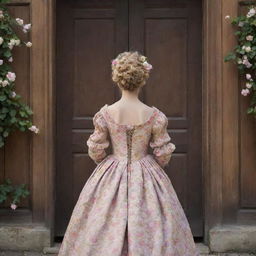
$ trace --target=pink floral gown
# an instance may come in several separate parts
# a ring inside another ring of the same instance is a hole
[[[195,245],[188,221],[169,178],[163,169],[168,163],[175,148],[167,131],[168,120],[165,114],[153,105],[153,113],[147,121],[138,125],[125,125],[116,123],[109,114],[107,103],[93,116],[94,131],[90,136],[87,142],[89,156],[98,164],[85,184],[74,209],[59,252],[59,256],[199,256]],[[111,140],[113,150],[112,154],[107,155],[105,150],[110,144]],[[153,155],[148,153],[148,145],[153,149]]]

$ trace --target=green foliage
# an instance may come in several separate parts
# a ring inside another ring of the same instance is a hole
[[[254,5],[248,6],[248,10],[247,14],[236,17],[231,20],[231,24],[236,28],[234,34],[237,38],[238,43],[234,48],[232,52],[230,52],[225,56],[224,61],[226,62],[230,61],[237,65],[238,70],[241,75],[245,76],[246,82],[245,88],[241,92],[248,92],[242,95],[250,95],[251,99],[250,105],[248,109],[247,108],[247,113],[256,116],[256,9]]]
[[[10,198],[13,205],[17,205],[17,203],[20,203],[21,198],[25,198],[26,197],[30,194],[25,184],[18,185],[14,186],[11,182],[10,179],[6,179],[3,184],[0,184],[0,203],[1,203],[5,202],[8,198]]]
[[[10,0],[0,0],[0,148],[3,147],[7,138],[13,131],[18,130],[23,132],[27,130],[31,130],[37,133],[39,129],[32,125],[32,117],[33,111],[26,104],[22,102],[20,95],[15,92],[15,84],[14,84],[16,77],[15,73],[12,70],[10,64],[13,61],[12,50],[15,47],[20,47],[23,45],[31,47],[31,43],[22,41],[15,32],[13,28],[18,27],[22,29],[24,33],[27,33],[31,26],[31,24],[24,24],[23,20],[19,18],[13,19],[9,14],[8,9],[6,5]]]

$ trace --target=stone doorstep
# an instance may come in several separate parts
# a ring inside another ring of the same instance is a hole
[[[256,255],[256,226],[250,226],[226,225],[212,228],[209,233],[209,247],[202,243],[196,243],[197,246],[201,255],[217,255],[239,255]],[[59,249],[60,244],[56,244],[51,248],[50,234],[50,230],[43,226],[34,224],[32,225],[20,225],[14,224],[12,225],[5,225],[0,227],[0,246],[1,250],[10,250],[23,252],[27,250],[27,254],[34,251],[38,251],[40,253],[49,254],[57,254]],[[0,251],[0,256],[2,255]]]
[[[220,226],[217,226],[211,229],[209,233],[209,247],[211,252],[220,253],[230,252],[243,253],[256,253],[256,226],[240,225],[224,225]]]
[[[57,256],[60,247],[60,243],[56,243],[53,247],[45,247],[42,252],[24,251],[25,252],[19,251],[6,251],[0,252],[0,256]],[[196,243],[196,245],[200,253],[200,256],[245,256],[255,256],[255,254],[243,253],[210,253],[209,250],[208,246],[202,243]]]
[[[44,226],[35,224],[31,225],[20,225],[14,224],[16,225],[7,224],[9,225],[4,225],[0,227],[0,246],[1,250],[5,250],[28,251],[41,251],[45,247],[50,246],[51,243],[50,238],[50,230]]]
[[[46,254],[57,254],[59,250],[60,246],[60,243],[55,243],[53,247],[46,247],[43,249],[43,253]],[[206,244],[200,243],[196,243],[197,248],[201,255],[209,255],[209,250],[208,246],[204,245]]]

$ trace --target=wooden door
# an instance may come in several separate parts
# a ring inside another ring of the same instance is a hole
[[[171,161],[170,167],[166,170],[176,190],[190,223],[194,236],[203,236],[201,146],[202,123],[201,112],[201,51],[201,0],[195,0],[126,0],[122,1],[70,0],[58,0],[57,5],[57,109],[57,124],[56,149],[57,153],[56,166],[56,218],[55,235],[61,237],[64,233],[74,206],[84,184],[92,172],[95,166],[86,151],[86,141],[93,130],[92,117],[97,110],[106,103],[110,104],[118,99],[120,95],[117,88],[111,80],[111,68],[110,61],[119,53],[126,50],[138,50],[146,55],[153,66],[153,71],[141,96],[141,100],[149,105],[153,105],[165,112],[169,119],[169,131],[177,149]]]

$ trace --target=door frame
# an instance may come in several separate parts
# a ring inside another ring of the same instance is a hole
[[[203,17],[202,28],[203,32],[202,67],[202,86],[203,90],[202,107],[202,126],[202,144],[203,188],[204,230],[204,242],[207,243],[209,230],[213,227],[222,223],[225,204],[237,210],[238,198],[237,184],[238,178],[238,160],[227,166],[224,161],[225,157],[237,156],[237,148],[238,144],[237,131],[238,127],[237,123],[238,113],[234,113],[233,109],[237,106],[237,97],[228,85],[228,81],[232,81],[232,87],[237,80],[236,71],[231,65],[223,63],[224,50],[228,49],[236,42],[230,38],[226,38],[223,33],[228,31],[228,27],[223,26],[224,20],[223,11],[231,9],[234,15],[237,10],[238,0],[202,0],[203,12]],[[48,226],[51,231],[53,242],[54,226],[54,207],[55,146],[55,139],[56,129],[55,119],[56,103],[55,98],[56,94],[55,85],[55,58],[56,42],[55,38],[56,0],[49,0],[47,4],[43,5],[41,11],[44,23],[43,30],[43,36],[39,40],[45,44],[43,63],[47,71],[42,72],[42,66],[39,61],[34,61],[35,69],[40,67],[41,74],[44,85],[39,93],[43,95],[42,101],[37,101],[40,97],[32,95],[35,99],[32,106],[35,110],[35,119],[40,120],[45,132],[44,137],[44,143],[34,143],[33,150],[34,166],[33,170],[44,167],[44,172],[45,184],[39,181],[33,184],[33,188],[37,191],[41,190],[45,191],[39,212],[40,220],[44,219],[44,223]],[[224,85],[228,88],[229,95],[235,96],[226,98],[225,106],[223,102],[226,93],[222,89]],[[227,117],[230,126],[235,128],[231,131],[226,131],[224,121]],[[227,197],[223,188],[228,184],[229,193],[233,193],[233,196]],[[36,152],[45,153],[46,157],[36,160]],[[37,109],[44,108],[45,116],[39,116]],[[227,143],[234,145],[230,150],[226,150]],[[36,203],[36,196],[33,196],[33,203]],[[228,178],[232,180],[232,183],[228,182]],[[225,175],[222,174],[225,168]],[[218,191],[217,196],[214,191]]]

